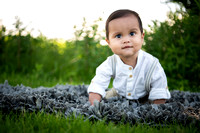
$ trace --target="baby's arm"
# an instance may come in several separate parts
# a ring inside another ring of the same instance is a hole
[[[171,96],[167,86],[167,78],[165,74],[164,70],[159,62],[157,67],[156,67],[154,72],[152,76],[151,83],[151,90],[149,94],[149,98],[152,102],[153,100],[153,104],[165,104],[166,100],[171,98]]]
[[[98,100],[99,102],[101,99],[101,95],[97,93],[90,92],[89,95],[89,100],[92,106],[94,104],[94,100]]]
[[[95,100],[100,101],[103,96],[104,98],[106,94],[105,90],[108,88],[112,74],[113,74],[112,69],[111,61],[111,57],[108,57],[101,65],[97,67],[96,72],[96,74],[92,80],[88,88],[89,98],[89,102],[90,102],[92,106],[94,101]]]

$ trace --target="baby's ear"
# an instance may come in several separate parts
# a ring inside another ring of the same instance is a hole
[[[108,39],[107,38],[105,39],[109,46],[110,43]]]
[[[145,33],[143,32],[141,36],[142,38],[143,39],[144,39]]]
[[[141,37],[142,41],[142,43],[144,43],[144,39],[145,33],[142,33]]]

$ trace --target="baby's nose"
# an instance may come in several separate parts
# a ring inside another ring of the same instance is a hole
[[[129,43],[130,43],[130,41],[129,37],[124,37],[123,42],[124,44]]]

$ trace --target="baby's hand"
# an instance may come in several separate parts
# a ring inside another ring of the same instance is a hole
[[[165,104],[166,100],[164,99],[156,99],[158,100],[154,100],[153,103],[154,104]]]
[[[91,93],[93,92],[89,93],[89,100],[92,106],[94,104],[94,100],[98,100],[100,103],[101,97],[101,95],[96,93]]]

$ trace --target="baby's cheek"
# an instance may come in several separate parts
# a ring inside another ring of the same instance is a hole
[[[116,45],[112,45],[114,46],[112,47],[111,48],[113,52],[118,52],[120,49],[120,47]]]

